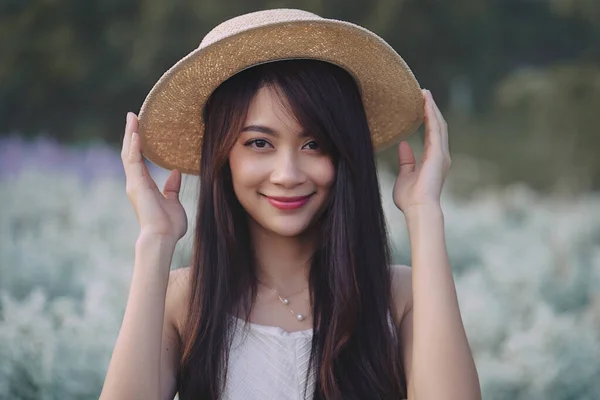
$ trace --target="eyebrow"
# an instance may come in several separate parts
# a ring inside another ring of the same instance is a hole
[[[253,131],[263,133],[272,136],[276,137],[280,134],[275,130],[269,127],[260,125],[250,125],[243,128],[242,131],[243,132]],[[299,134],[300,137],[307,137],[310,135],[308,135],[303,131],[302,130]]]

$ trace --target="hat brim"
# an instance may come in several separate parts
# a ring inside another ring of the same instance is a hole
[[[197,175],[200,171],[200,150],[204,130],[202,114],[204,104],[215,89],[228,78],[245,69],[264,63],[290,59],[314,59],[333,63],[345,69],[355,78],[360,90],[375,150],[381,150],[413,133],[422,124],[424,101],[420,87],[412,72],[402,58],[382,39],[362,27],[346,22],[326,19],[277,23],[258,27],[227,37],[205,47],[198,48],[179,61],[161,77],[148,94],[139,112],[139,132],[141,140],[142,152],[146,158],[161,167],[170,170],[177,168],[183,173]]]

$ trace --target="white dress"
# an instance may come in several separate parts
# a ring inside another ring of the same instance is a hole
[[[294,332],[288,332],[278,327],[259,325],[250,323],[246,326],[243,320],[236,318],[237,327],[230,351],[226,385],[222,398],[226,400],[299,400],[312,399],[315,380],[312,374],[307,383],[307,371],[311,348],[312,329]]]

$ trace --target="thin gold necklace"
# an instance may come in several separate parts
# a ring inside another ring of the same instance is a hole
[[[298,321],[302,321],[306,318],[302,313],[297,313],[291,308],[290,303],[289,297],[291,297],[301,293],[309,287],[307,287],[297,292],[291,294],[287,296],[282,296],[277,290],[266,284],[259,279],[258,278],[258,282],[274,292],[277,296],[279,300],[288,310],[291,314],[295,316]]]

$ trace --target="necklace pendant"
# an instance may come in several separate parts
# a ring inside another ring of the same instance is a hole
[[[297,318],[298,321],[303,321],[305,317],[301,314],[297,314],[296,318]]]

